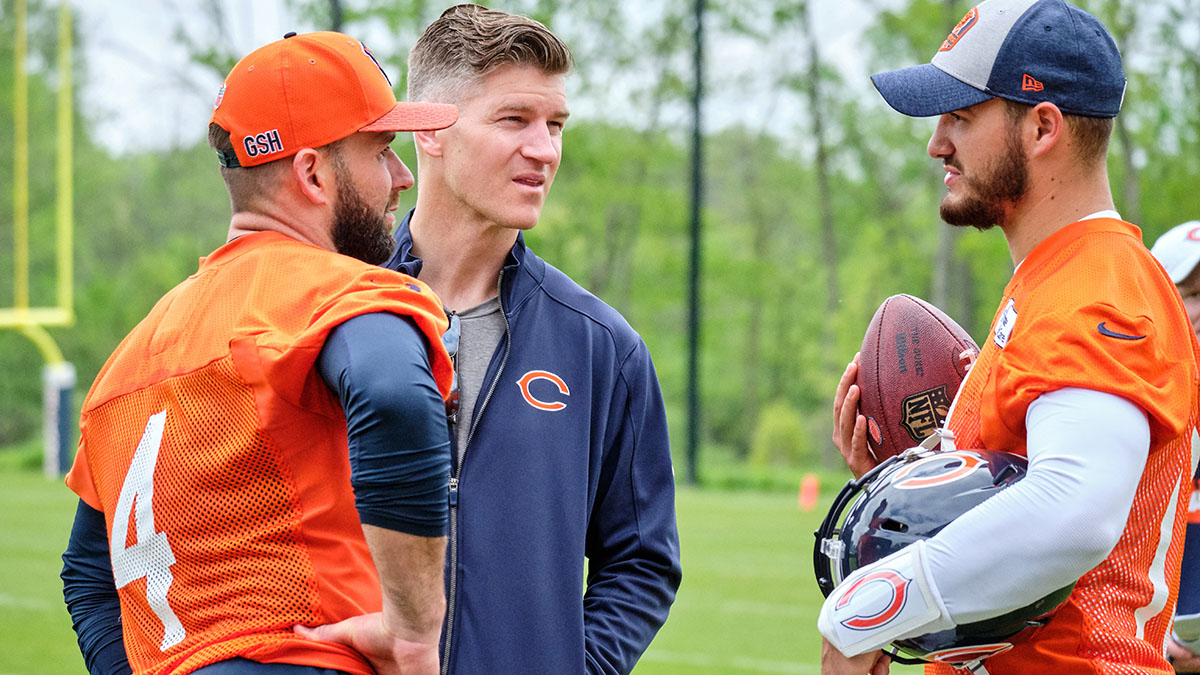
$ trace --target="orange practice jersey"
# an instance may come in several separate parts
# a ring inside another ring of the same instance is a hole
[[[959,395],[947,424],[958,448],[985,448],[1026,454],[1025,414],[1031,402],[1043,393],[1070,387],[1097,390],[1124,397],[1146,411],[1150,428],[1150,451],[1122,537],[1108,557],[1079,580],[1072,594],[1048,623],[1008,652],[990,658],[983,664],[991,675],[1049,673],[1057,675],[1173,672],[1163,657],[1163,644],[1175,606],[1191,476],[1191,438],[1197,419],[1197,358],[1200,350],[1179,296],[1170,280],[1142,244],[1138,227],[1112,219],[1093,219],[1070,224],[1041,243],[1018,268],[1008,285],[990,333]],[[927,673],[965,673],[940,664],[927,667]],[[1029,570],[1012,570],[1009,574],[1036,574],[1037,560],[1029,560]]]
[[[365,675],[374,673],[362,656],[343,646],[302,640],[292,634],[292,626],[329,623],[382,609],[379,583],[361,528],[351,490],[345,419],[339,403],[314,366],[329,330],[356,315],[383,311],[409,316],[428,339],[431,366],[441,393],[447,396],[453,368],[439,338],[446,325],[439,299],[414,279],[269,232],[241,236],[201,261],[199,271],[167,294],[120,345],[99,374],[83,405],[80,448],[66,484],[91,506],[104,512],[122,615],[125,646],[135,673],[178,674],[236,656],[257,661],[317,666]]]

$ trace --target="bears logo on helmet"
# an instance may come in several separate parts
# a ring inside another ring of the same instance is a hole
[[[950,483],[968,477],[986,461],[973,452],[956,452],[937,453],[909,464],[900,469],[892,479],[890,484],[895,488],[907,490],[933,487]]]
[[[854,571],[888,557],[915,542],[933,537],[957,517],[1022,479],[1027,472],[1027,459],[1009,452],[961,449],[948,452],[914,448],[889,458],[858,479],[847,482],[815,534],[814,568],[819,586],[825,596]],[[934,661],[956,664],[973,663],[1002,652],[1046,622],[1073,590],[1073,583],[1030,604],[1000,616],[894,642],[886,650],[896,662],[910,664]]]

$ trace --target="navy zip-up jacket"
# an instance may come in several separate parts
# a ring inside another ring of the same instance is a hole
[[[499,291],[508,330],[494,353],[476,403],[469,438],[461,463],[452,467],[447,582],[448,606],[443,638],[443,672],[465,675],[488,673],[554,674],[577,673],[628,674],[666,619],[681,578],[668,431],[660,389],[646,345],[618,313],[531,252],[519,235],[500,276]],[[422,261],[413,256],[408,213],[396,232],[397,250],[385,266],[418,277]]]

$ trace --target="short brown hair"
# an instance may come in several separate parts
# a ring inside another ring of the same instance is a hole
[[[502,65],[533,66],[550,75],[568,74],[573,69],[573,58],[567,46],[544,25],[526,17],[488,9],[475,4],[461,4],[448,9],[436,20],[428,26],[410,52],[407,92],[408,100],[453,103],[461,101],[468,88]]]
[[[1078,157],[1085,161],[1104,161],[1107,154],[1109,142],[1114,126],[1114,118],[1108,117],[1095,117],[1076,115],[1065,115],[1069,127],[1075,140]]]
[[[253,212],[263,200],[263,195],[269,195],[279,188],[279,177],[294,155],[290,155],[262,164],[249,167],[221,167],[220,172],[230,195],[232,213]],[[214,150],[227,155],[234,155],[230,133],[215,123],[210,123],[208,131],[208,143]],[[343,138],[315,149],[330,155],[335,164],[341,161],[341,150]]]
[[[277,189],[277,182],[280,168],[288,157],[249,167],[220,168],[220,172],[229,193],[232,213],[255,211],[257,204],[261,203],[261,197]],[[209,123],[208,144],[215,150],[228,156],[233,156],[233,148],[230,133],[215,123]]]
[[[1091,117],[1064,113],[1063,115],[1075,146],[1076,156],[1082,163],[1104,162],[1114,124],[1114,118]],[[1006,111],[1010,123],[1017,123],[1034,105],[1005,99]]]

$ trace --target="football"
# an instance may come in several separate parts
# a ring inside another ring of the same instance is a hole
[[[887,298],[875,312],[864,338],[860,354],[857,381],[860,391],[860,413],[867,418],[868,446],[878,462],[918,444],[944,423],[952,402],[979,349],[967,332],[935,306],[915,296],[900,294]]]

